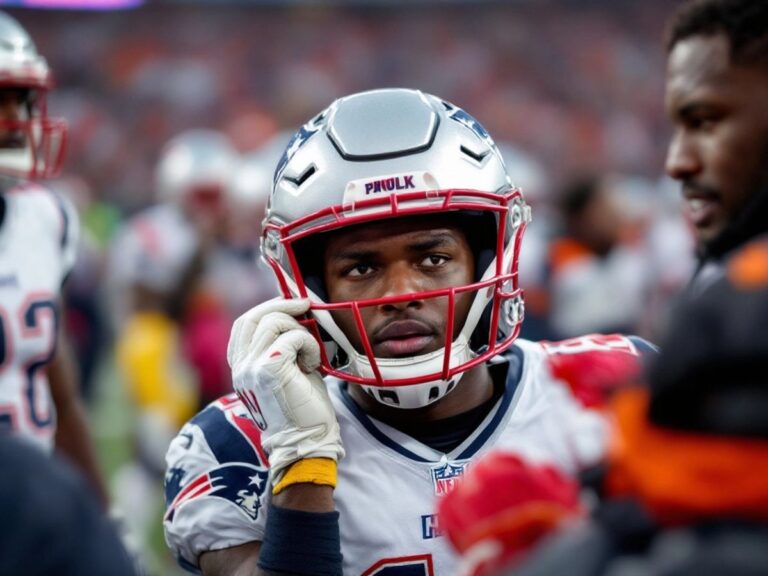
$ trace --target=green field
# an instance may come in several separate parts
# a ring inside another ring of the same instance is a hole
[[[102,363],[96,377],[96,393],[91,411],[92,427],[99,460],[102,470],[109,482],[113,502],[118,499],[115,483],[116,474],[132,457],[132,439],[135,422],[135,411],[120,380],[111,357],[107,357]],[[164,542],[162,525],[163,499],[161,479],[152,484],[148,502],[154,509],[147,524],[147,531],[144,535],[133,534],[131,538],[146,544],[138,544],[145,564],[148,576],[180,576],[187,573],[179,568]]]

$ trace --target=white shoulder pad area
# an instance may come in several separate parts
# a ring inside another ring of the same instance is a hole
[[[115,265],[110,272],[111,280],[117,285],[127,285],[138,284],[157,291],[164,292],[174,289],[196,251],[198,243],[196,232],[177,209],[168,205],[155,205],[135,215],[122,226],[115,238],[111,247],[111,260]]]
[[[260,444],[258,431],[244,407],[234,394],[222,398],[211,404],[185,425],[171,443],[166,458],[167,467],[165,481],[166,510],[163,521],[166,541],[183,567],[197,569],[200,555],[206,551],[223,549],[263,539],[269,496],[268,464]]]
[[[62,282],[74,267],[77,257],[80,228],[79,217],[75,208],[71,201],[62,195],[47,189],[37,184],[26,184],[18,191],[19,197],[25,206],[25,210],[30,210],[33,214],[33,218],[41,222],[52,241],[59,246],[62,259]]]
[[[498,448],[517,453],[531,461],[551,463],[568,474],[577,474],[580,470],[598,464],[605,455],[610,427],[607,417],[601,412],[583,407],[573,396],[565,385],[552,374],[547,359],[547,353],[539,343],[518,339],[515,345],[523,350],[525,357],[515,413],[518,419],[515,433],[506,435],[499,442]]]

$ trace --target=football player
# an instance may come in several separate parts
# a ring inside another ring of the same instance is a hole
[[[216,130],[192,129],[178,134],[164,146],[157,163],[155,181],[158,203],[140,212],[125,223],[111,246],[109,277],[114,317],[117,332],[116,355],[122,378],[136,409],[135,446],[137,458],[121,468],[116,476],[117,496],[133,533],[145,535],[154,516],[157,488],[164,469],[164,455],[170,441],[182,425],[199,407],[200,396],[215,399],[231,386],[226,359],[226,345],[232,318],[221,301],[205,285],[210,261],[220,242],[227,208],[225,197],[238,156],[228,139]]]
[[[0,428],[19,435],[46,451],[59,450],[75,461],[90,480],[105,506],[106,494],[89,437],[85,411],[79,395],[73,360],[63,333],[61,296],[62,286],[75,261],[78,230],[76,213],[68,201],[31,181],[37,178],[54,176],[60,170],[65,146],[65,122],[47,116],[46,95],[53,86],[53,78],[46,61],[37,51],[32,39],[17,21],[5,13],[0,13],[0,242],[2,246],[0,253]]]
[[[667,153],[666,172],[680,183],[685,209],[698,245],[700,260],[695,286],[702,288],[721,275],[724,264],[734,250],[756,236],[768,232],[768,108],[765,104],[768,93],[768,35],[766,29],[768,10],[766,3],[747,0],[708,0],[686,2],[670,21],[667,46],[666,107],[674,128]]]
[[[573,474],[601,459],[607,423],[600,412],[586,407],[565,381],[555,375],[552,359],[604,355],[637,365],[647,343],[620,335],[590,336],[565,342],[536,343],[517,339],[524,313],[517,275],[521,238],[531,213],[520,190],[512,185],[499,152],[487,131],[464,110],[437,97],[410,89],[381,89],[340,98],[296,133],[278,164],[262,239],[262,253],[279,281],[283,295],[249,310],[234,324],[227,352],[237,393],[220,399],[193,418],[173,441],[167,454],[165,534],[182,565],[207,575],[270,573],[305,574],[451,574],[457,557],[443,537],[434,511],[436,497],[451,489],[479,454],[501,447]]]
[[[193,411],[196,401],[196,383],[205,391],[206,386],[218,387],[220,379],[228,380],[225,358],[226,337],[219,347],[219,361],[187,356],[183,360],[194,372],[194,377],[180,368],[185,340],[192,331],[189,326],[209,310],[222,308],[204,290],[206,267],[221,238],[226,211],[225,194],[237,160],[237,153],[223,134],[212,130],[188,130],[174,137],[163,149],[156,169],[157,204],[141,212],[128,221],[118,234],[112,248],[110,280],[114,287],[113,294],[119,331],[118,357],[126,379],[139,405],[168,414],[175,431]],[[220,394],[211,393],[211,400]]]
[[[213,257],[208,277],[211,288],[223,299],[234,319],[253,306],[276,296],[278,292],[274,276],[259,255],[261,224],[270,193],[274,167],[281,155],[289,136],[279,134],[260,147],[243,155],[230,181],[227,197],[228,214],[224,245]]]

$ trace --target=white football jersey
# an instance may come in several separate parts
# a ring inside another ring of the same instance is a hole
[[[159,204],[142,211],[130,219],[119,231],[111,247],[109,279],[114,291],[120,292],[135,284],[141,285],[159,292],[167,292],[174,289],[198,248],[197,232],[175,204]],[[122,319],[126,310],[118,310],[117,319]]]
[[[55,412],[48,384],[45,366],[54,356],[60,313],[60,294],[62,283],[74,265],[77,247],[78,221],[73,207],[68,201],[36,185],[24,184],[2,195],[5,206],[5,215],[0,226],[0,427],[26,438],[48,451],[52,450],[55,430]]]
[[[596,350],[641,355],[632,337],[614,336],[608,348],[592,337],[562,347],[520,340],[505,354],[495,358],[490,369],[507,371],[504,393],[474,432],[448,454],[436,450],[366,415],[351,399],[343,382],[326,378],[339,421],[346,457],[340,462],[334,498],[339,513],[345,575],[454,574],[457,559],[441,532],[434,512],[437,496],[449,490],[475,458],[492,448],[511,449],[532,460],[551,462],[570,474],[599,461],[605,453],[608,423],[600,412],[583,408],[571,395],[567,386],[552,375],[546,355],[553,353],[579,354]],[[167,456],[165,533],[167,541],[182,565],[195,572],[200,553],[263,539],[270,496],[267,459],[260,445],[259,431],[235,394],[214,402],[183,427],[170,446]]]

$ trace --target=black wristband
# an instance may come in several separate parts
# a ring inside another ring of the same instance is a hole
[[[258,564],[261,569],[269,572],[313,576],[342,576],[342,557],[340,545],[339,520],[339,512],[316,513],[294,510],[275,506],[270,503],[265,535],[261,548]]]

